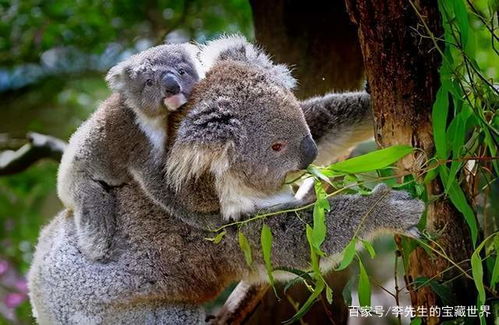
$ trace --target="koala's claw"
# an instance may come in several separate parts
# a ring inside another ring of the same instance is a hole
[[[412,198],[411,194],[405,191],[396,191],[391,189],[385,184],[379,184],[374,189],[371,196],[367,197],[371,204],[378,205],[376,215],[378,222],[381,222],[386,228],[391,229],[411,237],[419,238],[419,233],[414,226],[418,223],[425,209],[425,204],[420,200]]]
[[[416,239],[418,239],[422,238],[422,234],[421,233],[417,227],[416,225],[415,225],[408,228],[405,233],[406,236]]]

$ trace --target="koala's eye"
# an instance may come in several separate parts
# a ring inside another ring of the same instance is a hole
[[[272,150],[276,152],[277,152],[281,151],[284,147],[284,144],[279,142],[278,143],[274,143],[271,147]]]
[[[147,79],[145,84],[147,84],[145,85],[149,87],[153,86],[153,80],[151,79]]]
[[[185,74],[185,70],[181,68],[179,70],[178,68],[178,72],[180,75],[184,75]]]

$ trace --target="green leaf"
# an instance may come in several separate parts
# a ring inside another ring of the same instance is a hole
[[[318,281],[318,282],[313,292],[306,301],[297,312],[291,319],[285,321],[284,324],[291,324],[298,321],[305,315],[315,302],[324,289],[325,285],[324,281]]]
[[[352,239],[347,245],[342,252],[343,258],[340,264],[340,265],[334,270],[339,271],[344,269],[350,265],[355,255],[357,239]]]
[[[386,167],[396,162],[413,151],[413,147],[402,145],[397,145],[367,153],[367,154],[352,158],[333,164],[327,167],[327,169],[338,172],[353,174],[371,171]]]
[[[246,262],[248,266],[251,266],[253,262],[252,253],[251,247],[247,238],[241,231],[239,231],[238,236],[239,245],[244,254]]]
[[[327,195],[320,182],[315,182],[314,187],[317,199],[314,205],[313,214],[313,226],[311,238],[311,242],[317,254],[323,257],[325,254],[320,247],[326,238],[327,230],[325,222],[325,210],[330,210],[329,202],[327,199]]]
[[[320,169],[313,165],[310,165],[307,169],[307,171],[318,179],[319,179],[329,184],[331,184],[331,181],[328,176],[325,175]]]
[[[354,282],[355,278],[354,277],[350,277],[350,278],[346,284],[342,291],[342,296],[347,306],[351,306],[352,304],[352,288],[355,281]]]
[[[467,223],[470,228],[472,238],[473,246],[475,246],[477,241],[478,231],[477,222],[473,210],[467,201],[466,197],[460,186],[456,183],[452,183],[451,187],[445,189],[451,201],[458,210],[463,214],[465,219]],[[442,165],[443,166],[439,166],[439,174],[441,179],[444,186],[448,183],[449,171],[447,167]]]
[[[370,242],[369,241],[361,240],[362,243],[364,247],[368,252],[371,258],[374,258],[376,254],[374,248]]]
[[[422,323],[422,319],[418,317],[415,317],[415,318],[411,320],[410,325],[421,325]]]
[[[358,258],[359,266],[359,275],[358,290],[359,302],[360,306],[370,306],[371,304],[371,286],[368,275],[362,262],[360,258]]]
[[[476,42],[473,34],[469,27],[470,27],[470,22],[469,22],[467,10],[463,0],[453,0],[452,2],[454,6],[454,12],[456,16],[456,23],[459,28],[458,33],[460,34],[462,42],[466,55],[471,58],[474,56],[476,46]]]
[[[483,281],[483,268],[482,261],[480,256],[480,252],[486,242],[487,241],[483,241],[475,250],[472,255],[471,258],[472,274],[474,282],[478,292],[478,300],[480,305],[484,305],[486,299],[484,286]]]
[[[313,282],[313,280],[309,273],[306,272],[299,269],[294,268],[285,266],[280,266],[274,268],[275,271],[279,270],[280,271],[285,271],[291,273],[295,275],[299,278],[303,279],[304,281]]]
[[[494,244],[496,255],[495,262],[492,273],[491,282],[491,287],[495,287],[496,283],[498,283],[499,281],[499,234],[497,234],[494,238]]]
[[[449,128],[448,136],[450,140],[451,138],[453,157],[453,161],[452,161],[449,173],[448,181],[445,187],[450,189],[456,181],[456,176],[459,170],[463,164],[463,162],[458,161],[461,156],[461,152],[464,146],[465,136],[466,132],[465,127],[467,121],[471,115],[471,111],[467,105],[463,105],[463,108],[459,114],[454,118],[453,122],[455,125],[451,133],[451,128]]]
[[[432,109],[432,115],[433,133],[435,146],[436,150],[436,154],[439,159],[447,159],[447,142],[446,138],[447,118],[449,106],[448,94],[448,90],[442,86],[441,86],[437,93],[435,102]]]
[[[261,240],[262,252],[266,270],[271,284],[274,285],[273,269],[271,261],[272,239],[272,234],[270,228],[265,224],[263,224],[261,232]]]
[[[203,238],[206,240],[211,241],[216,244],[220,243],[224,236],[225,236],[226,232],[226,230],[224,230],[216,235],[215,237],[211,238]]]
[[[328,286],[326,286],[326,298],[328,303],[331,304],[333,303],[333,293],[332,289]]]
[[[320,273],[321,275],[319,264],[319,257],[316,252],[316,250],[313,243],[313,230],[307,223],[306,228],[306,235],[310,248],[310,252],[312,269],[314,273],[314,278],[320,278]]]

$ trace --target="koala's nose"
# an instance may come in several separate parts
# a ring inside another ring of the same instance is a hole
[[[168,93],[169,94],[174,95],[179,93],[181,89],[178,81],[174,76],[170,74],[166,74],[162,79],[163,85]]]
[[[314,161],[318,153],[316,144],[310,135],[304,137],[301,142],[300,145],[300,149],[302,153],[302,160],[301,158],[299,169],[305,169],[310,164]]]

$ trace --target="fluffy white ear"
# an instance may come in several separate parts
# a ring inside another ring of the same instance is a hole
[[[199,55],[202,64],[207,71],[218,62],[226,60],[231,60],[245,62],[253,66],[257,66],[267,71],[270,79],[282,86],[286,88],[291,89],[295,87],[296,81],[292,76],[290,71],[287,66],[280,64],[274,64],[268,55],[259,47],[249,42],[242,35],[226,35],[212,41],[201,47],[201,51]]]
[[[124,61],[120,63],[111,68],[107,74],[105,79],[110,89],[114,92],[118,92],[122,90],[125,86],[125,82],[127,77],[128,63],[127,61]]]

